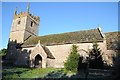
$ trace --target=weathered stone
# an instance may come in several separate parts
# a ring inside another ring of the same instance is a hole
[[[113,66],[113,57],[116,56],[117,51],[116,53],[114,50],[107,50],[106,39],[106,37],[102,32],[101,28],[97,28],[97,30],[89,30],[89,32],[92,31],[91,35],[92,37],[88,34],[86,34],[88,32],[83,30],[82,33],[85,32],[84,36],[85,35],[88,35],[88,37],[83,36],[84,35],[80,32],[79,32],[81,35],[78,35],[77,33],[77,37],[82,36],[83,39],[81,39],[86,41],[84,42],[83,40],[82,43],[79,42],[81,41],[74,42],[76,41],[75,39],[71,40],[75,43],[73,43],[64,37],[66,42],[63,41],[61,41],[65,43],[54,43],[54,45],[45,46],[40,43],[40,39],[37,44],[33,45],[30,45],[25,47],[23,46],[26,40],[27,41],[30,37],[35,36],[39,35],[38,34],[39,18],[38,16],[34,16],[30,14],[28,9],[27,8],[27,12],[21,12],[20,14],[16,14],[16,12],[15,10],[14,16],[13,23],[12,21],[12,26],[10,34],[10,37],[7,50],[7,54],[6,59],[8,60],[12,60],[13,63],[17,65],[23,65],[31,67],[35,67],[44,68],[49,67],[60,68],[64,68],[64,63],[67,59],[69,55],[71,50],[71,46],[74,44],[78,46],[78,51],[79,55],[84,57],[85,60],[88,56],[89,58],[89,50],[92,49],[93,43],[94,42],[89,41],[89,38],[92,38],[94,39],[95,35],[97,37],[96,39],[99,39],[97,42],[101,51],[103,60],[107,65]],[[97,33],[99,36],[99,37],[96,35]],[[73,34],[75,33],[70,33]],[[93,33],[94,35],[92,35]],[[52,38],[51,36],[50,38]],[[53,44],[52,42],[51,44]],[[95,31],[95,34],[94,33]]]

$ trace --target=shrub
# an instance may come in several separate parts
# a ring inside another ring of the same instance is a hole
[[[79,59],[79,55],[77,50],[77,46],[76,45],[72,45],[72,48],[69,56],[67,60],[64,65],[65,66],[65,70],[73,72],[77,72],[78,64]]]
[[[90,68],[98,68],[96,69],[100,68],[103,68],[103,62],[100,48],[98,48],[98,44],[97,43],[93,43],[93,48],[94,49],[90,50]]]
[[[8,51],[4,48],[0,50],[0,56],[2,56],[6,55],[6,51]]]

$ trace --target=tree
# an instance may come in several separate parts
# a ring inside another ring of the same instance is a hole
[[[79,55],[77,50],[77,46],[76,45],[72,45],[72,48],[69,56],[68,57],[68,58],[64,65],[66,70],[69,71],[73,72],[77,72],[78,64],[79,59]]]
[[[0,50],[0,56],[5,56],[7,51],[5,48],[4,48]]]
[[[100,69],[98,68],[103,68],[103,62],[100,48],[98,48],[98,44],[97,43],[93,43],[93,48],[94,49],[90,50],[90,68],[95,68]]]

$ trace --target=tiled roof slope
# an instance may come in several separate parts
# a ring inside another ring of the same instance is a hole
[[[109,33],[105,33],[107,46],[107,49],[114,50],[120,50],[120,32],[107,32]]]
[[[90,29],[92,30],[88,30],[73,32],[66,33],[56,34],[42,36],[32,37],[27,40],[27,42],[26,40],[22,46],[24,46],[22,47],[26,46],[30,45],[28,46],[32,45],[30,46],[37,44],[39,39],[41,42],[41,44],[46,45],[50,45],[61,44],[76,43],[84,43],[98,41],[96,42],[103,41],[103,38],[99,30],[100,29]]]

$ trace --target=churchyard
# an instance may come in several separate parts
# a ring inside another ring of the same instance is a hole
[[[63,79],[74,79],[87,80],[86,77],[85,78],[85,73],[81,71],[80,73],[67,72],[63,69],[53,68],[44,68],[46,69],[40,68],[29,68],[17,67],[12,65],[6,64],[8,65],[3,64],[2,75],[2,79],[4,80],[8,80],[8,79],[12,80],[15,79],[13,80],[24,79],[32,79],[32,80],[36,78],[45,79],[54,79],[52,78],[56,79],[60,79],[58,78]],[[97,79],[102,80],[112,80],[113,74],[113,70],[107,70],[93,69],[89,69],[89,73],[87,79],[88,77],[88,80],[99,80]]]

